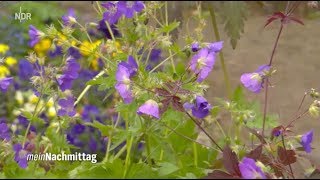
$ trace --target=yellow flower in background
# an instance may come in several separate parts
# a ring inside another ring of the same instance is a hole
[[[74,40],[72,40],[71,43],[72,46],[76,46],[77,44],[78,43]]]
[[[21,91],[16,91],[15,98],[20,106],[21,105],[24,103],[24,99]]]
[[[99,61],[96,57],[96,59],[93,59],[90,64],[90,65],[92,68],[92,69],[96,71],[99,70]]]
[[[17,64],[17,60],[14,58],[10,56],[6,58],[5,57],[5,62],[8,66],[12,66],[16,64]]]
[[[0,44],[0,54],[3,54],[4,55],[10,48],[8,45],[4,44]]]
[[[46,106],[49,107],[49,108],[54,106],[54,102],[52,96],[47,103]]]
[[[120,54],[124,52],[121,50],[121,46],[120,42],[116,41],[115,43],[116,47],[116,52],[113,52],[112,55],[114,57],[118,54]]]
[[[0,78],[3,78],[10,74],[10,72],[8,68],[2,65],[0,65]]]
[[[35,104],[37,104],[39,100],[39,99],[36,95],[32,94],[33,95],[29,96],[29,99],[28,99],[30,103]]]
[[[63,45],[66,40],[67,42],[67,37],[61,33],[59,31],[58,35],[58,39],[57,44],[58,46],[62,46]]]
[[[49,107],[47,111],[47,115],[50,117],[55,117],[56,115],[56,111],[54,107]]]
[[[34,47],[34,50],[37,54],[40,58],[41,57],[45,56],[45,55],[50,48],[51,46],[51,40],[49,39],[44,39],[40,40]]]
[[[112,57],[114,57],[118,54],[124,53],[123,52],[121,48],[121,45],[119,41],[116,41],[108,40],[104,46],[104,49],[107,51],[105,52],[111,54]]]
[[[85,41],[80,45],[79,50],[80,48],[80,52],[83,56],[87,56],[92,55],[97,48],[101,43],[101,41],[99,40],[97,41],[96,41],[92,43],[88,42],[90,41]]]

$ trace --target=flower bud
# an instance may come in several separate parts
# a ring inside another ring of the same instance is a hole
[[[319,98],[319,94],[316,90],[312,88],[310,91],[310,96],[313,98]]]
[[[34,52],[30,52],[32,53],[29,53],[28,57],[27,55],[26,58],[29,62],[33,64],[37,61],[37,57],[35,53]]]
[[[24,99],[21,91],[17,91],[15,95],[15,98],[20,106],[21,105],[24,103]]]
[[[316,100],[317,101],[315,101],[310,105],[309,110],[310,115],[315,118],[319,117],[319,112],[320,108],[319,110],[320,104],[320,102]]]
[[[89,24],[90,27],[97,27],[99,25],[97,23],[91,22]]]

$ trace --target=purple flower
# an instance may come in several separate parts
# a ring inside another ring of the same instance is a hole
[[[89,145],[90,152],[96,152],[97,150],[97,146],[98,146],[97,142],[94,138],[90,138],[89,142],[88,146]]]
[[[71,8],[69,9],[67,14],[62,16],[63,25],[68,26],[72,26],[76,21],[75,13],[73,8]]]
[[[73,57],[73,58],[77,60],[81,58],[81,54],[80,54],[79,50],[73,47],[70,47],[68,50],[68,55]]]
[[[111,2],[108,2],[100,4],[107,9],[105,13],[104,11],[103,18],[104,20],[109,21],[107,22],[111,25],[115,24],[122,15],[122,13],[118,8],[118,7],[115,3]]]
[[[212,52],[216,53],[220,52],[223,47],[223,43],[225,43],[223,41],[219,41],[219,42],[210,43],[207,47],[211,53]]]
[[[52,50],[48,52],[49,56],[52,58],[54,58],[55,57],[63,54],[63,51],[61,46],[55,46],[55,49]]]
[[[99,21],[99,25],[97,29],[97,30],[103,33],[106,38],[111,39],[112,39],[112,37],[107,27],[105,20],[101,20]],[[120,36],[120,34],[117,28],[113,23],[111,26],[110,24],[110,27],[112,31],[114,36],[116,37]]]
[[[19,70],[18,74],[20,79],[25,80],[26,80],[33,76],[34,72],[33,65],[28,61],[23,59],[19,61]]]
[[[5,91],[6,93],[10,85],[13,81],[13,77],[6,77],[8,78],[4,78],[0,79],[0,87],[1,91],[5,93]]]
[[[161,53],[162,53],[161,49],[152,49],[151,52],[150,56],[150,60],[154,62],[159,62],[157,61],[161,60]]]
[[[252,73],[246,73],[242,74],[240,79],[243,85],[249,90],[255,93],[259,93],[263,87],[264,80],[265,78],[266,72],[270,70],[270,66],[266,65],[261,65],[256,71]]]
[[[307,153],[310,153],[312,149],[311,146],[311,145],[313,138],[313,130],[310,131],[304,134],[301,138],[301,142],[300,142]]]
[[[73,134],[82,134],[85,130],[86,126],[85,126],[81,124],[76,124],[72,127],[71,132]]]
[[[122,68],[125,66],[118,66],[117,77],[117,79],[123,79],[118,81],[115,86],[115,88],[123,99],[124,101],[124,103],[128,104],[132,102],[133,98],[133,97],[130,86],[130,81],[129,77],[130,73],[128,72],[126,68]],[[123,70],[118,70],[121,69]]]
[[[137,70],[137,64],[131,55],[128,58],[128,63],[126,62],[121,62],[118,64],[118,68],[116,74],[116,78],[117,82],[115,86],[116,89],[120,95],[123,99],[126,104],[127,104],[131,103],[133,99],[130,84],[131,82],[129,78],[136,74]]]
[[[118,3],[118,7],[119,11],[123,14],[128,18],[132,18],[134,15],[135,10],[137,12],[141,12],[144,8],[144,3],[141,1],[119,1]]]
[[[200,96],[197,96],[196,99],[195,104],[186,103],[184,104],[184,108],[187,110],[192,109],[192,115],[198,118],[202,118],[206,117],[209,113],[211,108],[212,108],[211,106],[204,97]]]
[[[197,82],[202,82],[209,74],[211,72],[215,62],[215,54],[214,52],[210,52],[208,48],[202,48],[197,54],[193,56],[190,63],[190,67],[193,72],[198,75]]]
[[[77,79],[79,75],[78,72],[80,70],[80,66],[73,57],[69,56],[64,72],[64,74],[58,78],[58,83],[61,90],[64,91],[67,89],[71,89],[73,81],[73,80]]]
[[[0,139],[8,141],[10,141],[11,137],[10,136],[10,132],[8,127],[6,123],[0,123]]]
[[[191,44],[191,48],[192,52],[195,52],[199,51],[200,47],[199,43],[197,42]]]
[[[144,114],[147,115],[151,116],[157,119],[160,119],[159,109],[158,104],[157,102],[151,99],[147,101],[142,105],[138,108],[137,113],[140,115]]]
[[[254,160],[250,158],[244,157],[240,163],[239,162],[239,167],[242,177],[242,178],[247,179],[266,179],[266,177],[264,173],[261,169],[261,168],[257,166],[255,160]]]
[[[20,167],[25,169],[28,165],[27,155],[30,154],[24,147],[23,149],[21,144],[16,144],[14,145],[13,146],[13,150],[15,151],[15,155],[14,159],[18,164]]]
[[[29,44],[30,47],[34,47],[36,43],[37,44],[38,43],[42,35],[43,37],[44,35],[44,33],[37,29],[32,25],[30,25],[29,28],[29,33],[28,31],[30,39]]]
[[[138,66],[135,60],[132,56],[129,56],[128,58],[128,62],[125,62],[123,61],[118,64],[118,68],[116,74],[116,78],[117,82],[115,86],[116,89],[120,95],[123,99],[126,104],[128,104],[132,102],[133,98],[131,90],[130,83],[131,83],[130,78],[134,76],[137,72]]]
[[[58,116],[63,116],[67,115],[71,117],[73,117],[76,113],[76,111],[74,107],[74,97],[70,96],[65,99],[60,99],[58,102],[58,103],[61,107],[62,108],[58,110]]]
[[[85,105],[83,111],[82,115],[82,119],[87,122],[91,122],[93,120],[99,119],[99,116],[100,112],[98,108],[96,106],[92,105]]]
[[[120,62],[119,64],[125,67],[126,67],[130,74],[129,78],[133,77],[137,72],[138,68],[137,62],[136,62],[134,58],[130,55],[128,58],[128,60],[127,61],[129,62],[123,62],[125,61]]]

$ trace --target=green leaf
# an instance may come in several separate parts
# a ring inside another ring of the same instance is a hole
[[[173,173],[178,170],[179,170],[179,167],[178,167],[171,163],[167,162],[162,162],[164,163],[160,163],[158,164],[162,167],[159,168],[159,176],[164,176],[169,175]]]
[[[114,178],[119,179],[117,178],[122,178],[123,172],[124,166],[123,168],[123,163],[121,159],[117,159],[112,162],[108,162],[103,164],[93,164],[89,162],[83,162],[81,165],[69,172],[69,178],[75,179],[76,178]]]
[[[153,179],[158,177],[157,174],[151,167],[144,163],[136,163],[132,164],[129,170],[127,176],[126,174],[126,178],[131,179],[144,178],[148,178]]]
[[[246,20],[248,9],[246,2],[242,1],[227,1],[223,2],[222,7],[220,12],[222,16],[223,21],[225,24],[224,28],[227,33],[228,37],[229,36],[232,47],[234,49],[236,48],[237,42],[240,38],[240,34],[244,32],[244,21]]]
[[[111,88],[113,88],[116,82],[115,76],[114,73],[110,73],[110,75],[106,76],[102,76],[98,78],[94,79],[91,80],[86,83],[86,85],[99,85],[98,90],[101,91]]]
[[[173,22],[167,25],[164,25],[161,30],[161,31],[165,33],[169,33],[175,29],[180,25],[180,22],[176,21],[174,22]]]
[[[97,121],[92,122],[94,123],[85,123],[85,125],[88,125],[96,128],[99,129],[103,136],[110,136],[110,135],[113,131],[118,130],[114,128],[110,125],[105,125]]]
[[[24,117],[28,120],[33,124],[42,124],[42,125],[44,124],[44,120],[36,116],[33,116],[33,114],[29,112],[25,111],[22,112],[22,113]]]

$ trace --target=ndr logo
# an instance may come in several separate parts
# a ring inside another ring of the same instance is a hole
[[[23,13],[21,10],[21,6],[20,8],[20,12],[19,13],[15,13],[15,20],[20,20],[21,23],[23,20],[31,20],[31,13]]]

